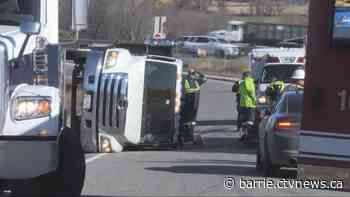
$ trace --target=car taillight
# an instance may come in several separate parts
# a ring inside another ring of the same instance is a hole
[[[290,120],[288,119],[280,119],[279,121],[278,119],[275,125],[275,131],[291,130],[295,129],[296,128],[296,124]]]

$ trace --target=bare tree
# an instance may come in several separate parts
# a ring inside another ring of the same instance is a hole
[[[152,30],[153,17],[152,8],[152,2],[148,1],[138,0],[127,0],[129,1],[121,0],[114,0],[108,11],[107,28],[109,31],[108,38],[125,42],[143,42],[146,37]]]
[[[179,9],[189,9],[196,10],[207,11],[210,5],[212,5],[213,1],[214,0],[174,0],[175,6]]]
[[[284,0],[255,0],[250,3],[250,9],[251,13],[254,13],[259,16],[273,16],[280,15],[285,9],[288,2]]]

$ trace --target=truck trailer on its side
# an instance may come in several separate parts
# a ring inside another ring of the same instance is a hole
[[[224,30],[212,31],[208,35],[217,37],[218,38],[223,39],[229,42],[247,43],[262,44],[266,45],[267,44],[277,44],[282,41],[294,38],[303,38],[307,30],[306,25],[289,24],[267,23],[240,21],[233,20],[228,22],[226,27]]]

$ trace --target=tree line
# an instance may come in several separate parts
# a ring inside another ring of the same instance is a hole
[[[308,0],[90,0],[89,17],[89,26],[88,30],[82,33],[83,38],[87,39],[142,43],[148,37],[152,35],[153,29],[154,16],[167,16],[166,31],[171,38],[183,35],[204,34],[210,31],[222,28],[228,20],[232,20],[234,16],[226,10],[229,5],[233,3],[244,3],[249,5],[250,11],[249,15],[256,16],[277,16],[283,12],[287,5],[292,4],[307,4]],[[71,0],[60,0],[60,26],[62,39],[69,39],[73,36],[70,31],[71,23]],[[217,11],[211,11],[213,7],[217,8]]]

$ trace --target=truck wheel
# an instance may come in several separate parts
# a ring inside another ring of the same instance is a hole
[[[86,166],[85,165],[85,159],[83,151],[80,144],[79,135],[76,133],[68,129],[64,129],[60,137],[59,146],[60,151],[59,160],[59,165],[56,171],[40,177],[29,180],[18,182],[12,189],[14,196],[46,196],[50,197],[55,196],[80,196],[84,183]]]
[[[60,157],[61,159],[59,167],[57,171],[57,175],[58,185],[59,191],[57,192],[58,196],[68,196],[66,195],[74,196],[78,196],[81,194],[84,184],[86,167],[84,153],[81,146],[79,135],[79,133],[73,131],[66,128],[64,132],[63,130],[60,146],[61,148]]]
[[[85,177],[85,173],[86,167],[84,154],[80,144],[79,135],[75,132],[69,129],[64,129],[60,138],[60,156],[59,165],[57,171],[50,176],[47,180],[43,179],[41,182],[41,189],[45,189],[41,192],[41,196],[80,196],[83,188]]]

